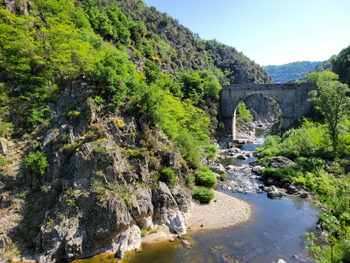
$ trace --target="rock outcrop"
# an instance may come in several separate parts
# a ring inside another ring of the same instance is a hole
[[[268,160],[272,168],[283,168],[287,166],[294,166],[295,164],[294,162],[287,158],[282,156],[276,156],[278,157],[269,158]]]
[[[49,163],[45,178],[23,178],[35,191],[31,192],[31,207],[26,212],[17,230],[26,229],[26,235],[19,231],[15,232],[15,238],[33,248],[30,253],[36,256],[39,263],[86,258],[102,252],[111,252],[122,259],[127,250],[139,249],[141,242],[141,229],[154,229],[161,225],[168,226],[170,231],[176,232],[179,237],[187,233],[185,221],[192,206],[192,196],[176,182],[171,191],[165,183],[159,181],[155,185],[155,178],[159,177],[158,166],[169,167],[173,170],[177,180],[181,182],[190,171],[180,154],[180,150],[172,145],[155,127],[151,127],[146,115],[138,117],[118,115],[103,110],[90,98],[88,85],[74,82],[62,94],[56,103],[50,104],[50,111],[54,126],[41,137],[40,150],[45,153]],[[12,241],[0,237],[0,254]],[[0,206],[8,206],[12,204],[1,194]],[[0,149],[2,153],[6,153],[6,145],[1,142]],[[123,102],[126,106],[129,102],[127,97]]]

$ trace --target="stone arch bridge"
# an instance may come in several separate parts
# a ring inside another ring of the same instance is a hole
[[[312,109],[312,103],[308,101],[309,96],[308,94],[311,90],[315,90],[317,88],[316,83],[302,83],[298,84],[294,83],[283,83],[281,84],[247,84],[227,85],[223,85],[220,96],[221,114],[227,127],[229,127],[234,139],[236,139],[236,112],[238,104],[245,98],[257,94],[262,94],[271,98],[277,102],[282,110],[281,123],[281,128],[286,129],[291,126],[291,124],[302,116],[307,114]]]

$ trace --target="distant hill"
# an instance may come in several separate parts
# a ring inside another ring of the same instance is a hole
[[[331,64],[332,59],[336,57],[336,55],[333,55],[331,58],[325,61],[320,65],[318,65],[304,74],[300,78],[296,79],[291,79],[287,82],[293,83],[295,82],[299,83],[303,82],[307,82],[308,77],[309,77],[312,72],[332,71],[333,71],[332,62]]]
[[[278,66],[275,65],[263,66],[263,69],[265,69],[276,83],[282,83],[286,82],[291,79],[298,79],[308,72],[308,71],[313,69],[317,66],[323,64],[323,61],[310,62],[308,61],[304,61],[300,62],[294,62]]]

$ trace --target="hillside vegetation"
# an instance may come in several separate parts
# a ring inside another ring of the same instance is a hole
[[[317,66],[321,65],[323,62],[319,61],[311,62],[307,61],[303,61],[301,62],[294,62],[278,66],[272,65],[267,66],[263,66],[263,67],[269,74],[275,82],[280,83],[284,83],[292,79],[297,79],[301,77],[305,74],[310,70],[311,70]]]
[[[201,174],[200,159],[215,158],[216,150],[213,141],[216,129],[225,130],[218,114],[220,83],[270,82],[271,78],[255,63],[233,49],[217,42],[201,40],[176,20],[145,5],[143,1],[110,1],[34,0],[30,2],[24,0],[17,2],[2,1],[0,8],[0,185],[0,256],[10,260],[15,256],[33,254],[40,255],[39,263],[64,259],[71,260],[92,255],[96,252],[114,248],[122,258],[124,251],[138,247],[140,228],[152,230],[154,224],[167,224],[172,231],[182,234],[186,228],[175,226],[174,220],[181,220],[181,213],[187,213],[195,179],[201,185]],[[211,192],[212,184],[204,184],[197,192]],[[157,207],[170,207],[176,213],[168,213],[164,208],[156,218]]]
[[[329,70],[321,72],[312,72],[307,81],[317,83],[318,89],[310,92],[311,97],[309,100],[314,104],[314,108],[321,118],[303,118],[300,128],[287,131],[282,137],[276,136],[268,136],[265,141],[264,146],[258,150],[261,154],[261,162],[268,168],[263,171],[264,178],[272,178],[282,184],[286,183],[295,185],[301,189],[310,190],[316,195],[315,199],[327,205],[328,209],[324,209],[318,220],[323,231],[322,235],[316,237],[314,233],[307,233],[307,243],[315,258],[321,262],[349,262],[350,256],[349,242],[350,216],[350,209],[349,205],[350,189],[349,185],[350,177],[349,161],[350,157],[350,120],[348,110],[350,106],[350,99],[346,94],[350,91],[349,86],[338,81],[339,76]],[[281,169],[269,167],[268,158],[277,156],[284,156],[294,161],[295,165]],[[327,243],[320,243],[315,240],[322,241],[322,237]]]

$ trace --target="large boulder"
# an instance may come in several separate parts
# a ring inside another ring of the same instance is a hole
[[[294,186],[289,186],[288,190],[287,188],[287,193],[290,194],[295,194],[299,193],[299,190]]]
[[[268,197],[271,198],[281,198],[282,196],[282,195],[275,186],[271,186],[270,189],[270,190],[267,194]],[[267,190],[266,188],[265,192]]]
[[[221,164],[211,164],[213,165],[209,165],[209,167],[212,171],[216,173],[221,174],[225,173],[226,171],[223,165]]]
[[[138,187],[131,199],[131,206],[130,211],[134,218],[137,222],[142,228],[149,229],[153,227],[152,220],[153,211],[152,196],[151,190],[149,188],[139,187]]]
[[[295,165],[295,163],[291,161],[291,160],[287,158],[282,156],[278,156],[278,157],[269,158],[268,160],[272,168],[283,168],[287,166],[291,166]]]

